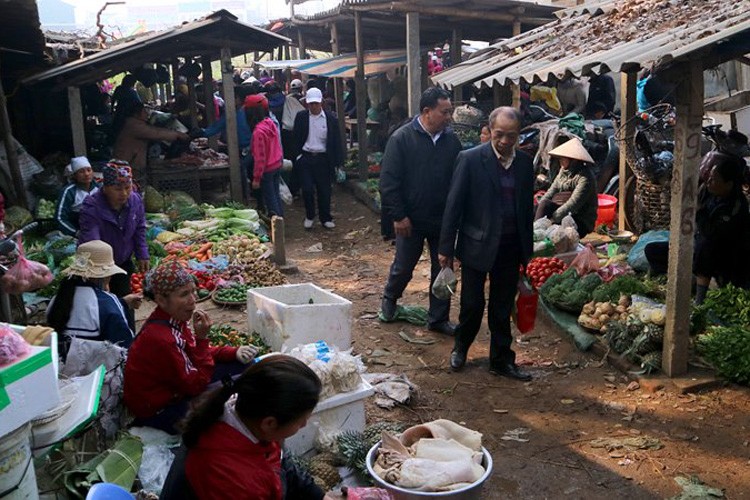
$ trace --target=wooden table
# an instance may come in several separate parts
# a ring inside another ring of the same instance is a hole
[[[349,140],[349,147],[352,148],[353,146],[353,142],[354,132],[357,128],[358,122],[356,118],[347,118],[345,121],[345,126]],[[375,130],[379,128],[381,124],[379,121],[375,121],[368,118],[366,121],[366,128],[369,130]]]

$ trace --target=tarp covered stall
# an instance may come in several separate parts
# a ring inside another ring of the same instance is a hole
[[[259,61],[255,63],[268,70],[278,70],[293,69],[302,73],[325,77],[354,78],[357,65],[356,54],[345,54],[338,56],[321,59],[285,60],[273,61]],[[406,65],[406,50],[385,50],[383,51],[365,51],[365,76],[369,77],[378,74]]]

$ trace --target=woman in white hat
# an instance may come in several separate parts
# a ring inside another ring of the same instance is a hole
[[[86,197],[96,192],[100,186],[94,179],[91,164],[85,156],[71,158],[71,162],[66,168],[66,172],[70,177],[70,182],[60,193],[55,213],[55,218],[59,230],[68,236],[76,236],[79,229],[79,212]]]
[[[594,161],[579,139],[575,137],[549,152],[550,156],[557,157],[561,168],[551,186],[540,201],[536,213],[535,220],[547,216],[552,222],[559,224],[566,215],[571,214],[576,223],[579,235],[582,237],[594,230],[594,226],[597,218],[598,203],[596,178],[589,166]]]
[[[65,357],[71,338],[78,337],[90,340],[108,341],[126,348],[132,343],[134,335],[127,318],[126,309],[140,307],[142,295],[133,294],[120,298],[107,291],[111,276],[125,274],[124,270],[115,265],[111,245],[99,240],[92,240],[78,246],[73,263],[62,272],[66,276],[60,284],[58,292],[51,302],[47,310],[47,323],[60,334],[61,354]]]

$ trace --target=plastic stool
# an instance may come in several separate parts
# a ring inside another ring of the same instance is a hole
[[[97,483],[91,487],[86,497],[86,500],[133,500],[133,495],[119,485],[112,483]]]

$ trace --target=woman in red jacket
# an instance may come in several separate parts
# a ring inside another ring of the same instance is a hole
[[[318,500],[328,498],[309,476],[282,460],[281,443],[304,427],[319,399],[322,384],[315,373],[301,361],[287,355],[272,355],[251,366],[236,380],[209,394],[191,411],[184,425],[183,441],[188,450],[185,462],[185,475],[195,497],[201,500],[272,500],[295,499]]]
[[[125,368],[124,385],[124,403],[135,417],[134,425],[154,427],[176,435],[175,423],[183,418],[187,411],[190,399],[204,392],[211,382],[221,380],[225,377],[239,374],[255,356],[257,349],[251,346],[233,347],[211,347],[207,338],[212,321],[206,312],[196,309],[195,283],[193,277],[180,264],[173,262],[156,267],[147,275],[144,293],[156,301],[157,307],[147,320],[129,350]],[[188,323],[192,318],[193,324],[192,330]]]
[[[269,116],[269,106],[266,97],[261,94],[247,96],[245,103],[245,112],[247,121],[252,133],[251,151],[253,158],[253,165],[252,186],[253,190],[261,189],[263,200],[270,216],[274,215],[283,216],[283,207],[280,195],[280,175],[283,157],[279,130]]]

